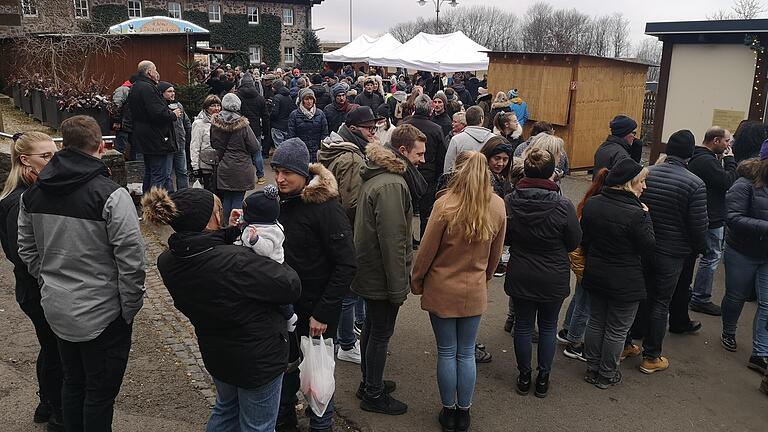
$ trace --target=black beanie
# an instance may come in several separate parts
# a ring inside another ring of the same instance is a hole
[[[531,156],[533,152],[529,153],[524,162],[524,173],[526,177],[530,178],[547,179],[551,178],[555,170],[555,158],[552,153],[547,150],[542,150],[549,154],[549,160],[546,164],[539,168],[530,162]]]
[[[615,136],[623,138],[631,133],[636,130],[637,126],[636,121],[629,117],[624,115],[617,115],[610,123],[611,134]]]
[[[279,194],[278,189],[273,185],[267,184],[262,191],[255,192],[247,197],[243,202],[243,219],[250,224],[272,224],[276,223],[280,213]]]
[[[690,159],[693,155],[695,148],[695,138],[690,130],[681,130],[672,134],[668,140],[665,153],[669,156],[675,156],[684,159]]]
[[[185,188],[172,193],[170,197],[177,209],[177,214],[169,224],[176,232],[202,232],[206,227],[213,213],[214,207],[214,197],[213,193],[205,189],[199,188]]]
[[[158,89],[159,89],[160,93],[163,93],[170,88],[173,87],[173,84],[164,81],[160,81],[157,85]]]
[[[625,158],[616,163],[610,170],[605,180],[605,186],[616,186],[625,184],[636,177],[642,170],[643,166],[629,158]]]

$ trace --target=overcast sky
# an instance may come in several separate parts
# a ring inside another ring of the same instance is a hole
[[[633,42],[642,39],[646,22],[698,20],[721,9],[729,9],[734,0],[626,0],[622,1],[592,0],[550,0],[547,2],[556,8],[576,8],[582,12],[591,15],[603,15],[621,12],[631,21],[631,30]],[[434,17],[435,9],[432,0],[428,0],[426,6],[419,6],[416,0],[352,0],[353,18],[353,38],[365,33],[374,36],[387,32],[391,26],[399,22],[415,19],[419,16],[426,18]],[[321,5],[313,7],[313,28],[326,27],[317,34],[324,41],[349,41],[349,12],[350,0],[324,0]],[[458,0],[459,4],[456,9],[473,5],[494,5],[522,16],[530,5],[534,4],[538,0]],[[447,1],[443,5],[443,10],[451,9]]]

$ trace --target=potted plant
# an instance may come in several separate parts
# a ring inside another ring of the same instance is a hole
[[[28,80],[27,82],[21,82],[21,107],[24,112],[28,114],[32,113],[31,91]]]
[[[21,87],[19,81],[15,80],[14,81],[12,85],[12,92],[13,96],[14,106],[18,108],[21,108]]]
[[[43,78],[41,74],[35,73],[30,82],[32,117],[42,122],[45,122],[45,112],[43,106],[43,90],[46,86],[45,80]]]
[[[104,86],[92,80],[90,83],[80,88],[73,86],[63,90],[58,100],[58,106],[61,113],[61,121],[76,115],[88,115],[95,118],[99,124],[102,130],[102,134],[107,135],[111,134],[111,125],[107,107],[109,102],[109,98],[103,94]]]
[[[42,101],[44,113],[44,117],[43,124],[54,129],[58,130],[62,121],[61,116],[61,111],[59,110],[58,99],[63,96],[60,91],[52,86],[48,86],[42,90],[43,96]]]

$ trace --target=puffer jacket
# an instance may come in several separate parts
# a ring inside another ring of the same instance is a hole
[[[646,289],[642,258],[653,258],[655,243],[653,227],[649,213],[643,210],[640,200],[631,192],[609,188],[604,188],[599,195],[591,197],[584,206],[581,222],[583,233],[581,248],[586,260],[581,285],[588,290],[618,302],[632,302],[644,300],[646,296]]]
[[[20,204],[18,224],[18,254],[40,286],[42,308],[53,332],[62,339],[72,342],[83,342],[95,339],[111,323],[120,317],[129,324],[143,305],[145,271],[143,239],[133,201],[127,191],[108,178],[109,170],[101,160],[76,150],[66,148],[56,153],[40,174],[38,181],[23,194]]]
[[[363,181],[359,171],[365,164],[364,150],[358,144],[351,142],[340,134],[332,131],[330,136],[324,140],[318,153],[318,161],[331,171],[338,183],[339,194],[341,203],[349,218],[351,224],[353,225],[360,191]],[[340,132],[346,134],[351,133],[344,125],[340,127]]]
[[[759,188],[754,185],[754,181],[757,177],[761,163],[758,159],[750,159],[741,163],[739,167],[739,174],[742,175],[729,190],[726,195],[725,207],[726,211],[725,218],[727,227],[725,240],[728,245],[738,252],[752,258],[762,260],[768,259],[768,190],[764,187]]]
[[[703,180],[705,184],[707,193],[707,209],[710,229],[719,228],[724,225],[725,211],[725,201],[726,193],[738,177],[737,172],[737,165],[733,156],[724,156],[722,160],[718,159],[714,152],[703,146],[698,146],[695,150],[693,156],[688,163],[688,169],[694,174]]]
[[[293,110],[289,118],[287,138],[299,138],[306,144],[310,157],[310,162],[313,163],[317,161],[317,153],[320,147],[320,142],[329,136],[328,125],[324,113],[319,109],[315,107],[315,112],[312,118],[308,118],[300,109]]]
[[[594,157],[593,181],[602,168],[610,169],[619,161],[626,158],[630,158],[640,163],[642,152],[642,142],[636,139],[631,146],[622,138],[613,135],[609,135],[596,151]]]
[[[448,145],[443,167],[444,172],[450,171],[453,167],[456,158],[462,151],[480,151],[486,142],[495,135],[492,131],[480,126],[467,126],[464,131],[454,136]]]
[[[288,123],[290,115],[297,107],[293,98],[290,97],[290,92],[286,87],[282,86],[273,97],[272,101],[271,124],[272,128],[273,128],[286,132],[288,131]]]
[[[247,118],[241,116],[233,122],[225,122],[220,115],[212,116],[210,134],[211,146],[218,152],[220,161],[216,173],[216,186],[218,190],[231,191],[247,191],[255,188],[255,168],[253,164],[253,158],[261,149],[255,135],[250,127]]]
[[[201,161],[200,160],[200,152],[211,147],[210,133],[211,125],[211,116],[207,114],[204,110],[201,110],[192,124],[192,128],[190,146],[190,155],[192,170],[199,170],[209,173],[213,171],[213,167]]]
[[[646,181],[647,187],[640,200],[648,206],[653,224],[656,241],[656,253],[676,257],[685,257],[707,251],[706,234],[708,227],[706,189],[703,181],[687,169],[685,161],[675,156],[668,156],[664,162],[649,168],[650,173]]]
[[[398,157],[388,148],[372,143],[366,150],[367,161],[361,172],[363,181],[355,217],[354,240],[358,264],[358,270],[352,285],[352,292],[368,300],[386,300],[393,304],[401,304],[406,300],[409,289],[410,275],[413,257],[412,240],[412,222],[413,212],[411,196],[408,186],[403,176],[407,168],[406,162]]]

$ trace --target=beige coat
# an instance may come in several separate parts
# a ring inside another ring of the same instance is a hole
[[[444,214],[447,200],[450,196],[445,194],[436,201],[423,237],[413,268],[411,282],[411,289],[414,294],[421,295],[421,308],[442,318],[456,318],[482,315],[487,308],[487,283],[492,277],[502,253],[506,227],[506,212],[503,200],[495,194],[492,195],[490,208],[493,231],[492,237],[489,241],[468,243],[462,232],[448,232]]]

